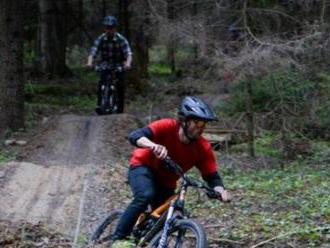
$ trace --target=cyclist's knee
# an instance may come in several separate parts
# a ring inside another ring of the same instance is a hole
[[[135,195],[134,198],[134,202],[142,208],[144,208],[153,201],[154,197],[155,197],[155,193],[152,189],[148,189]]]

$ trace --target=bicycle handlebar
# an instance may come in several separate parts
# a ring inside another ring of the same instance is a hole
[[[221,199],[221,194],[205,184],[206,183],[201,182],[197,180],[184,175],[184,173],[181,167],[174,161],[169,157],[166,157],[164,160],[166,168],[171,171],[179,175],[188,185],[188,186],[192,186],[198,188],[203,189],[206,193],[209,198],[214,198]]]
[[[171,171],[177,174],[181,177],[184,177],[184,173],[180,166],[169,157],[166,157],[164,160],[166,168]]]
[[[106,64],[99,64],[94,66],[94,70],[98,72],[102,71],[107,70],[118,72],[122,72],[124,71],[124,67],[122,66],[113,66]]]

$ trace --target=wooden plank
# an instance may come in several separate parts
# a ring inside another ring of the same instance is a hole
[[[226,134],[220,134],[222,135],[217,134],[213,134],[205,132],[203,135],[203,137],[212,142],[219,142],[230,141],[231,139],[231,135],[230,133]]]
[[[215,127],[208,127],[205,129],[205,133],[219,134],[238,133],[246,133],[246,130],[234,129],[222,129]]]

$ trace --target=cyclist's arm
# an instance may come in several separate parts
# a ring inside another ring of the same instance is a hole
[[[231,200],[231,196],[227,190],[224,187],[221,177],[218,172],[215,172],[203,177],[203,179],[207,182],[208,186],[214,189],[214,191],[215,191],[221,194],[221,196],[220,200],[225,201],[223,202],[228,202]]]
[[[88,67],[92,67],[93,65],[94,57],[91,55],[89,55],[87,61],[87,65]]]
[[[138,147],[143,148],[148,148],[152,150],[157,157],[161,159],[165,159],[167,156],[168,152],[165,146],[160,145],[155,143],[151,140],[153,135],[152,131],[149,127],[145,127],[132,131],[129,135],[129,139],[130,143]]]
[[[210,145],[204,146],[204,149],[201,149],[201,151],[202,157],[201,162],[198,167],[200,170],[204,180],[207,182],[210,187],[221,194],[221,198],[220,199],[225,202],[230,201],[231,197],[229,193],[224,187],[223,182],[220,175],[217,171],[217,165],[216,163],[214,154]]]
[[[125,56],[124,66],[127,70],[128,69],[131,67],[132,59],[132,51],[128,42],[127,39],[122,36],[119,36],[122,38],[121,45],[122,52],[123,52]]]
[[[200,147],[199,152],[200,150],[199,155],[201,156],[199,162],[196,164],[198,169],[199,169],[203,178],[207,183],[209,187],[213,188],[217,186],[219,186],[224,187],[223,182],[219,173],[218,174],[216,159],[211,146],[208,142],[204,142],[202,147]]]
[[[132,54],[129,54],[127,57],[125,63],[124,61],[124,66],[127,70],[128,69],[131,67],[132,59]]]
[[[153,138],[152,137],[152,132],[150,128],[148,127],[144,127],[133,131],[129,134],[128,138],[131,144],[135,146],[140,146],[137,143],[137,142],[140,138],[145,137],[149,139]]]
[[[218,172],[214,172],[214,173],[209,174],[205,176],[203,176],[203,180],[207,182],[208,186],[212,188],[219,187],[225,188],[224,187],[223,182],[221,177],[219,173]]]

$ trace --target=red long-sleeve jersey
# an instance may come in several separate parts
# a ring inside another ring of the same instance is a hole
[[[183,171],[186,172],[194,166],[197,167],[203,176],[207,176],[216,172],[217,172],[217,166],[214,154],[211,145],[206,139],[201,136],[196,140],[187,144],[182,143],[179,138],[179,133],[180,123],[174,119],[163,119],[153,122],[147,126],[152,130],[151,140],[157,144],[163,145],[167,148],[169,156],[182,167]],[[169,188],[175,188],[179,176],[167,170],[160,159],[159,160],[149,148],[136,148],[133,152],[130,161],[131,166],[135,166],[144,165],[149,166],[154,173],[157,181],[162,185]]]

